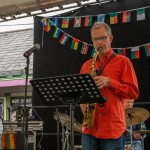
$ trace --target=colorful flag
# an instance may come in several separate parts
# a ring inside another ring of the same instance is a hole
[[[71,46],[71,49],[77,50],[79,42],[79,40],[74,38],[73,38]]]
[[[84,26],[91,26],[92,24],[92,16],[85,16],[85,19]]]
[[[44,17],[41,21],[42,26],[45,27],[46,25],[47,19],[45,18]]]
[[[118,23],[118,18],[117,13],[110,13],[110,24],[114,24]]]
[[[51,23],[48,19],[44,18],[41,20],[41,23],[43,27],[46,32],[49,32],[51,27]]]
[[[150,56],[150,44],[144,46],[145,48],[146,56]]]
[[[10,149],[15,150],[16,148],[16,133],[14,132],[3,132],[2,136],[1,147],[3,150],[6,149],[4,150],[8,149],[6,150],[12,150]]]
[[[82,54],[87,54],[88,50],[88,44],[84,43],[83,42],[80,52]]]
[[[123,12],[122,21],[124,23],[132,21],[131,20],[131,12],[129,11],[125,11]]]
[[[105,14],[100,14],[102,15],[98,15],[97,18],[97,22],[105,22]]]
[[[67,17],[63,18],[62,23],[62,28],[68,28],[69,24],[69,19],[70,18]]]
[[[44,28],[45,31],[48,32],[50,31],[51,25],[50,21],[48,20],[47,19],[46,26]]]
[[[92,48],[91,57],[93,57],[95,52],[95,48],[93,46]]]
[[[78,16],[74,18],[74,28],[79,27],[81,27],[81,18],[82,17]]]
[[[138,9],[137,12],[137,21],[144,20],[145,20],[145,9],[143,7],[142,9]]]
[[[140,58],[139,47],[133,47],[135,48],[131,48],[131,59],[136,59]]]
[[[53,35],[54,38],[58,38],[60,34],[60,29],[56,27]]]
[[[58,26],[58,18],[56,17],[52,17],[52,24],[56,26]]]
[[[124,48],[122,49],[118,49],[118,54],[126,56],[126,49]]]
[[[69,38],[67,34],[66,36],[65,32],[59,41],[62,45],[65,45]]]

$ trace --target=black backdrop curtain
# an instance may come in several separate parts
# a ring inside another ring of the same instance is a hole
[[[49,32],[44,32],[44,35],[42,39],[43,27],[39,21],[44,17],[37,17],[37,15],[34,19],[34,43],[38,43],[42,46],[42,41],[43,39],[43,47],[38,51],[34,55],[34,64],[33,68],[34,78],[38,78],[58,76],[62,75],[75,74],[79,73],[80,67],[86,60],[90,58],[91,51],[88,51],[87,55],[80,54],[79,50],[75,50],[71,49],[71,40],[65,45],[60,44],[58,39],[53,38],[52,35],[54,31],[53,26]],[[65,14],[61,15],[70,17],[70,26],[66,29],[62,29],[65,33],[70,35],[82,41],[87,43],[92,44],[90,36],[90,27],[85,27],[83,26],[79,28],[73,28],[73,16],[81,16],[90,15],[107,14],[113,12],[117,12],[127,10],[135,9],[143,7],[150,6],[150,0],[132,0],[132,2],[128,0],[124,1],[111,3],[107,4],[87,6]],[[122,17],[121,13],[118,15],[119,19],[119,24],[110,25],[112,29],[114,38],[112,45],[113,48],[133,47],[150,43],[150,9],[146,9],[146,19],[142,21],[136,21],[136,13],[137,12],[133,11],[131,17],[131,23],[122,23],[121,21]],[[140,47],[140,58],[138,59],[131,60],[134,66],[137,76],[139,84],[140,93],[140,97],[135,101],[143,103],[137,106],[142,107],[150,111],[150,106],[141,102],[149,102],[150,98],[149,92],[150,86],[150,71],[149,67],[150,61],[150,57],[146,57],[144,47]],[[56,122],[53,116],[54,114],[55,108],[45,108],[36,110],[44,122],[44,133],[57,133]],[[57,140],[56,135],[44,135],[42,142],[42,150],[57,149]],[[45,104],[35,91],[33,93],[33,105],[38,106],[44,106]],[[75,110],[75,118],[78,122],[82,123],[82,114],[78,106]],[[80,135],[75,135],[75,145],[80,143]],[[145,146],[148,150],[149,143],[148,141],[150,138],[148,134],[145,140]],[[58,108],[61,113],[69,112],[69,108]],[[131,58],[131,51],[127,49],[127,57]],[[148,129],[149,129],[150,122],[149,119],[145,121]],[[107,17],[105,22],[109,24],[109,17]],[[79,48],[82,46],[79,43]],[[93,22],[97,20],[95,19]],[[82,22],[83,25],[83,19]]]

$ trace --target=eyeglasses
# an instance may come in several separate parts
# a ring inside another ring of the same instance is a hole
[[[102,42],[106,40],[107,38],[107,36],[101,36],[103,37],[96,38],[92,38],[93,43],[94,42],[98,42],[100,40]]]

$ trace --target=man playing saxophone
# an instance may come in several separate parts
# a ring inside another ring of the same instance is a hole
[[[80,71],[81,74],[87,73],[91,74],[96,84],[104,97],[107,97],[107,102],[102,106],[98,104],[92,104],[91,108],[89,104],[81,104],[81,109],[84,115],[82,130],[82,139],[81,141],[83,150],[124,150],[124,133],[126,129],[124,109],[124,99],[136,99],[139,95],[138,85],[136,75],[132,64],[130,60],[126,57],[121,55],[115,54],[111,47],[111,45],[113,38],[112,32],[110,27],[105,23],[100,22],[96,22],[91,29],[91,38],[94,46],[96,50],[94,57],[84,63]],[[86,123],[87,116],[92,116],[89,122]]]

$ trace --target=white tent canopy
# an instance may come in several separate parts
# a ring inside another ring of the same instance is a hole
[[[41,11],[37,13],[40,14],[47,13],[47,9],[52,9],[49,11],[48,12],[55,11],[55,9],[52,8],[57,7],[56,9],[56,11],[61,10],[67,9],[64,6],[64,5],[77,4],[73,6],[76,7],[78,7],[85,4],[89,3],[89,4],[98,2],[99,3],[104,2],[108,2],[108,0],[0,0],[0,22],[16,19],[18,18],[22,18],[21,15],[24,17],[36,15],[31,13],[35,11]],[[22,15],[23,13],[24,15],[24,16]],[[67,8],[68,9],[68,6]]]

